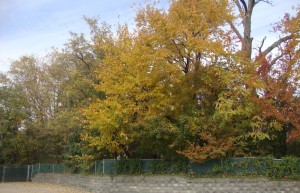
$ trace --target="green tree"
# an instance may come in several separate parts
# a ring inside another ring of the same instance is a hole
[[[22,155],[22,151],[30,151],[26,146],[24,147],[17,144],[15,140],[19,138],[19,131],[24,125],[24,121],[29,117],[29,113],[25,107],[28,105],[25,99],[21,94],[20,90],[16,88],[12,87],[12,84],[5,74],[1,74],[0,77],[0,121],[0,164],[9,164],[17,162],[21,159],[24,159],[24,156]],[[20,147],[20,149],[16,147]]]

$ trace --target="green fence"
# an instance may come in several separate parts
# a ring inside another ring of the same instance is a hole
[[[6,166],[0,167],[0,172],[1,182],[13,182],[26,181],[30,179],[31,179],[32,173],[32,166],[28,165],[25,165],[23,166],[8,167]]]
[[[138,160],[132,160],[128,159],[120,160],[102,160],[98,165],[100,166],[93,166],[97,168],[102,166],[103,169],[96,169],[94,173],[111,174],[173,174],[180,173],[200,175],[222,174],[245,175],[250,174],[259,175],[263,175],[261,174],[272,176],[277,175],[277,173],[281,173],[283,175],[295,175],[300,176],[300,158],[291,158],[287,157],[282,159],[264,158],[235,158],[212,160],[208,161],[204,163],[193,163],[186,161],[174,161],[156,160],[150,159],[146,160],[142,159]]]
[[[195,163],[191,163],[191,169],[192,173],[194,173],[198,175],[201,175],[211,173],[213,172],[215,168],[219,167],[223,167],[222,166],[223,161],[221,160],[212,160],[201,164]]]
[[[140,159],[136,160],[126,159],[119,160],[113,159],[103,159],[105,160],[97,161],[93,167],[93,169],[94,167],[97,175],[97,173],[108,174],[112,174],[117,172],[119,163],[122,162],[123,167],[127,168],[127,170],[131,170],[131,167],[137,167],[139,168],[135,168],[139,170],[139,173],[153,173],[153,166],[159,164],[157,163],[162,163],[164,162],[160,159]],[[124,171],[119,173],[127,173],[127,172],[123,170]],[[170,168],[171,166],[171,164],[170,164]],[[170,162],[169,163],[173,163],[171,162]],[[134,165],[133,163],[134,161]]]
[[[63,164],[36,164],[32,165],[12,166],[1,166],[0,169],[0,182],[15,182],[26,181],[30,180],[36,175],[39,173],[61,173],[65,172],[65,168]]]
[[[72,170],[66,167],[62,164],[37,164],[14,167],[0,166],[0,182],[5,182],[24,181],[32,179],[36,175],[40,173],[59,173],[75,171],[96,174],[172,174],[180,173],[200,175],[215,174],[259,174],[257,175],[269,173],[271,177],[278,175],[296,175],[300,176],[300,159],[291,158],[280,160],[281,159],[263,158],[232,158],[226,159],[211,160],[204,163],[193,163],[186,161],[169,161],[157,159],[140,159],[136,160],[126,159],[119,160],[113,159],[107,159],[96,161],[88,171],[78,168],[76,170]],[[286,173],[282,174],[283,169]]]
[[[83,172],[87,173],[96,174],[131,174],[138,173],[153,174],[188,173],[192,173],[196,175],[216,174],[220,173],[243,174],[263,174],[270,167],[270,163],[268,167],[268,162],[282,163],[280,159],[264,158],[231,158],[229,159],[225,159],[211,160],[201,164],[197,163],[185,162],[179,161],[168,161],[157,159],[141,159],[137,160],[125,159],[120,160],[112,159],[106,159],[100,160],[95,162],[91,168],[87,171],[80,168],[73,170],[77,173]],[[36,164],[32,166],[32,176],[33,176],[39,173],[55,173],[70,172],[70,169],[61,164]],[[298,165],[297,167],[300,172],[300,159],[298,159]]]

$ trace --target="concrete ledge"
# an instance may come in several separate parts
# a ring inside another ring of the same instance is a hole
[[[95,193],[241,193],[239,192],[248,193],[296,193],[300,192],[300,181],[271,181],[264,178],[253,179],[241,178],[243,179],[223,178],[191,178],[180,176],[117,176],[113,177],[109,176],[92,175],[72,174],[48,173],[46,174],[39,174],[34,177],[33,181],[38,182],[59,184],[63,184],[85,189]]]

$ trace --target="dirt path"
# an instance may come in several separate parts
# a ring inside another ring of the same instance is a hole
[[[18,182],[14,183],[0,183],[0,193],[88,193],[88,191],[86,191],[68,186],[54,184],[50,184],[33,182]]]

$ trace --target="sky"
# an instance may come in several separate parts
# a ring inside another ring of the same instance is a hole
[[[78,33],[82,33],[89,34],[89,28],[82,16],[91,17],[99,17],[101,21],[105,21],[114,26],[119,22],[124,24],[125,20],[129,25],[133,25],[135,13],[132,7],[133,3],[142,3],[144,0],[0,0],[0,72],[6,72],[9,68],[11,61],[16,60],[24,55],[28,55],[43,56],[53,48],[62,48],[65,43],[70,39],[70,31]],[[258,4],[253,14],[253,28],[254,44],[259,44],[262,38],[267,35],[266,45],[277,37],[270,35],[269,30],[271,29],[270,24],[280,20],[285,12],[293,13],[292,6],[299,5],[300,0],[273,0],[273,6],[262,3]],[[168,3],[167,0],[162,0],[162,6],[167,7]]]

